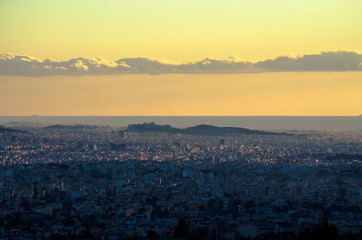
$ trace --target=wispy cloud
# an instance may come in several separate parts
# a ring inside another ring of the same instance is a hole
[[[32,57],[6,53],[0,53],[0,75],[21,76],[31,76],[72,75],[76,76],[83,75],[151,74],[168,74],[172,73],[193,74],[218,74],[241,73],[271,72],[298,71],[362,71],[362,55],[355,52],[341,51],[336,52],[323,52],[319,54],[311,54],[295,58],[285,57],[280,57],[254,63],[242,61],[237,57],[233,55],[226,59],[221,60],[208,58],[201,61],[189,63],[177,64],[167,61],[149,58],[125,58],[115,61],[111,61],[101,58],[77,58],[66,61],[58,61],[47,59],[43,61]]]

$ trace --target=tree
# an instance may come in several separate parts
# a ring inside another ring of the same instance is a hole
[[[242,203],[241,200],[234,199],[234,200],[229,201],[228,205],[227,206],[227,211],[228,213],[237,214],[238,212],[239,207]]]
[[[149,230],[146,237],[150,239],[150,240],[154,240],[158,239],[159,236],[158,235],[155,231],[151,230]]]
[[[316,225],[310,229],[311,228],[306,228],[305,230],[300,233],[300,240],[317,240],[321,239],[336,240],[338,239],[338,229],[336,225],[330,224],[329,225],[328,219],[324,219],[324,220]]]
[[[208,210],[214,215],[218,215],[222,214],[222,209],[224,205],[224,203],[222,199],[211,198],[208,202],[207,207],[208,205]]]
[[[175,237],[188,237],[190,234],[189,226],[184,219],[179,219],[177,224],[175,228],[175,234],[174,232]]]

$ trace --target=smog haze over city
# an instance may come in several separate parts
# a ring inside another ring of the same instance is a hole
[[[272,239],[285,240],[333,239],[354,240],[362,239],[362,2],[355,0],[294,0],[220,1],[192,0],[0,0],[0,240],[31,239],[132,239],[149,240],[162,239],[215,240]]]

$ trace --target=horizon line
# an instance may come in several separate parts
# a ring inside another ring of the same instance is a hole
[[[40,115],[36,114],[34,115],[0,115],[0,117],[362,117],[362,114],[356,115],[95,115],[44,115]]]

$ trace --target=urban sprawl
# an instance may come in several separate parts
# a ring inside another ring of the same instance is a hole
[[[0,239],[184,239],[300,239],[302,233],[319,224],[329,224],[331,229],[335,228],[339,235],[357,239],[361,238],[362,216],[362,130],[350,131],[290,131],[286,134],[240,134],[216,136],[204,136],[176,133],[172,134],[160,131],[140,132],[108,126],[49,125],[10,123],[0,129]]]

